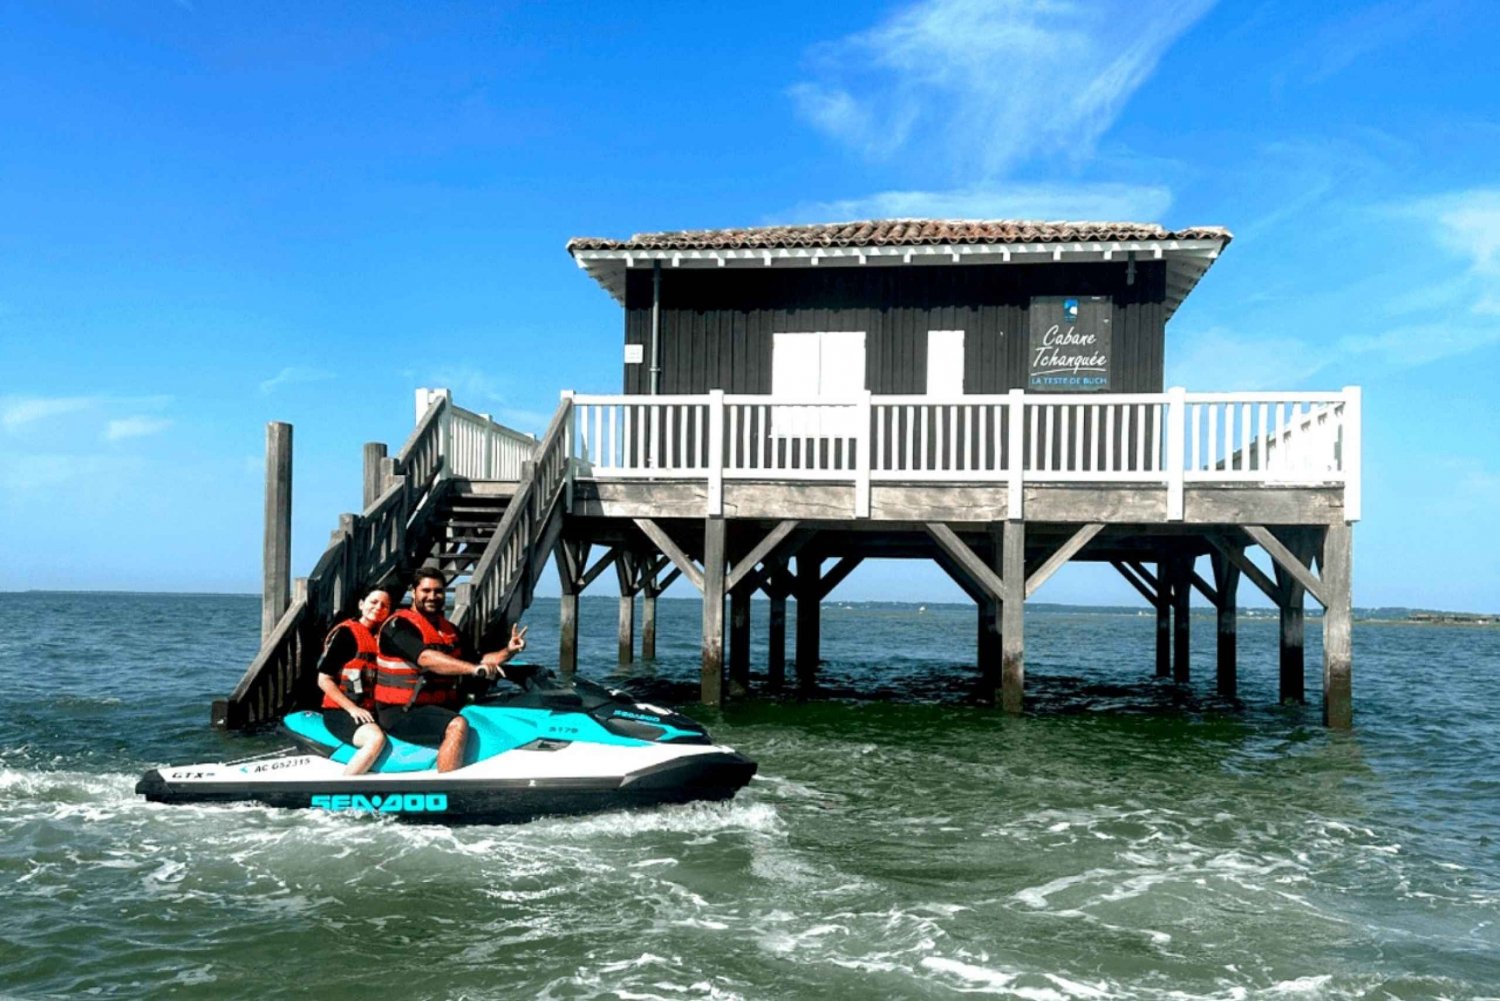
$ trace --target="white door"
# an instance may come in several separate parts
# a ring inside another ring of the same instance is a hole
[[[931,396],[954,398],[964,394],[964,330],[933,330],[928,332],[926,393]]]

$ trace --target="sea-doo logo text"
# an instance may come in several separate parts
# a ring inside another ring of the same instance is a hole
[[[650,715],[623,710],[615,710],[613,716],[656,723],[660,721],[659,717]]]
[[[368,796],[359,794],[343,795],[315,795],[311,797],[310,806],[331,811],[353,811],[379,813],[438,813],[447,811],[448,801],[446,794],[394,793],[386,795],[373,794]]]

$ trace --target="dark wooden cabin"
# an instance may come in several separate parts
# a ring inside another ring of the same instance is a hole
[[[578,595],[612,567],[620,589],[620,660],[635,657],[636,598],[643,596],[641,655],[654,657],[656,596],[679,574],[703,593],[702,699],[710,703],[786,684],[786,602],[796,602],[796,686],[816,687],[821,600],[867,557],[935,560],[975,602],[977,681],[1007,711],[1021,711],[1024,697],[1024,603],[1069,560],[1109,562],[1157,611],[1156,675],[1189,683],[1189,595],[1197,589],[1217,608],[1217,692],[1235,695],[1237,585],[1246,578],[1280,609],[1281,698],[1303,699],[1303,603],[1310,594],[1324,606],[1323,709],[1330,726],[1350,726],[1352,526],[1360,512],[1360,391],[1201,393],[1163,385],[1167,322],[1232,239],[1217,226],[1174,230],[1138,223],[894,220],[843,224],[641,234],[626,240],[573,239],[568,252],[623,308],[623,393],[604,396],[566,392],[549,428],[535,444],[438,394],[418,391],[418,427],[394,460],[367,446],[366,512],[348,517],[298,603],[267,599],[267,646],[220,714],[230,726],[293,700],[307,640],[364,576],[432,559],[460,577],[456,620],[478,638],[504,629],[524,612],[541,572],[555,563],[562,586],[561,668],[576,665]],[[751,597],[766,595],[770,643],[762,657],[749,649]]]

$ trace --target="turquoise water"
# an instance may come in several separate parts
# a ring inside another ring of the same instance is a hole
[[[1039,611],[1028,616],[1028,716],[1015,720],[971,704],[974,614],[968,607],[830,604],[824,618],[827,696],[803,704],[756,698],[715,713],[694,708],[698,604],[663,601],[659,660],[621,672],[614,666],[614,599],[585,599],[582,674],[680,705],[761,764],[760,776],[733,802],[504,827],[437,828],[254,807],[148,806],[131,792],[140,771],[160,764],[235,757],[279,746],[275,736],[225,736],[208,729],[208,704],[231,688],[257,646],[258,602],[240,597],[0,594],[0,996],[71,996],[485,998],[1130,998],[1495,998],[1500,986],[1500,630],[1360,623],[1355,631],[1355,731],[1330,734],[1319,725],[1317,628],[1309,628],[1309,707],[1277,708],[1274,622],[1242,621],[1241,705],[1212,697],[1212,619],[1198,619],[1192,685],[1182,688],[1152,679],[1154,619],[1125,613]],[[535,661],[556,650],[555,603],[540,601],[529,616]]]

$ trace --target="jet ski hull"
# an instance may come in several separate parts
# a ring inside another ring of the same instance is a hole
[[[284,760],[299,762],[281,774],[238,775],[226,765],[156,769],[146,772],[135,789],[150,802],[216,804],[247,802],[282,808],[307,808],[332,812],[391,816],[410,821],[457,823],[519,823],[545,816],[572,815],[700,801],[728,800],[754,776],[757,764],[733,751],[716,749],[687,757],[665,761],[619,776],[462,777],[460,772],[383,775],[301,777],[290,774],[327,759],[287,757],[260,764],[261,768]]]

